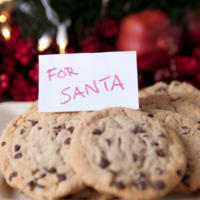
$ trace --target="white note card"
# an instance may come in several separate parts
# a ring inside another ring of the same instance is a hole
[[[97,53],[60,54],[56,55],[43,55],[39,56],[39,105],[38,112],[62,112],[85,111],[92,111],[110,107],[125,107],[135,109],[139,109],[138,88],[136,53],[135,51],[131,51],[127,52],[119,52]]]

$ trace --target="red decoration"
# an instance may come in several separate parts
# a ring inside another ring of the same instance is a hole
[[[146,10],[139,13],[129,15],[122,20],[120,28],[118,37],[116,41],[116,49],[120,51],[130,51],[132,50],[137,51],[137,57],[138,67],[139,71],[151,71],[156,69],[161,66],[168,63],[169,58],[174,56],[178,53],[180,49],[182,36],[181,29],[179,26],[172,26],[168,17],[164,12],[157,10]]]

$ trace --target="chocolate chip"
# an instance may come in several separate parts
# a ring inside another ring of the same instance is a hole
[[[65,180],[66,180],[66,176],[63,174],[57,174],[57,176],[59,180],[59,182],[61,182]]]
[[[189,168],[189,164],[188,162],[186,167]]]
[[[138,133],[145,133],[145,130],[141,127],[140,127],[135,131],[136,135]]]
[[[110,163],[109,162],[106,158],[101,158],[99,165],[101,168],[107,168],[105,167],[109,166]]]
[[[71,195],[69,195],[63,198],[60,198],[60,200],[62,199],[65,200],[71,199],[73,196]]]
[[[182,176],[182,172],[179,168],[179,170],[177,170],[177,174],[180,176]]]
[[[13,126],[17,128],[19,126],[15,123],[13,123]]]
[[[25,128],[24,130],[23,128],[20,133],[23,134],[26,132]]]
[[[55,130],[60,129],[63,127],[60,125],[56,126],[54,126],[53,129],[57,129]]]
[[[180,99],[181,99],[183,98],[179,97],[175,99],[174,98],[172,102],[174,102]]]
[[[121,144],[121,138],[118,138],[119,144],[120,146]]]
[[[15,153],[16,152],[20,150],[21,146],[19,145],[15,145],[14,148]]]
[[[56,173],[57,172],[56,168],[53,167],[49,169],[46,169],[47,172],[52,173]]]
[[[174,83],[174,85],[175,87],[179,85],[178,83]]]
[[[39,121],[33,120],[27,120],[32,124],[30,125],[35,126],[38,122]]]
[[[166,185],[165,184],[163,181],[155,181],[157,182],[153,182],[152,185],[154,188],[155,189],[157,190],[164,189]]]
[[[43,174],[39,177],[42,178],[43,178],[47,175],[45,174]]]
[[[9,178],[10,182],[14,177],[18,176],[18,173],[17,172],[13,172],[10,176]]]
[[[157,151],[157,155],[161,157],[165,157],[165,154],[162,149],[158,149]]]
[[[160,134],[159,137],[165,138],[165,135],[164,134]]]
[[[14,158],[17,159],[22,157],[22,154],[20,153],[18,153],[14,155]]]
[[[72,134],[74,130],[74,128],[75,127],[71,126],[70,127],[66,129]]]
[[[38,184],[36,186],[42,189],[46,187],[45,186]]]
[[[146,187],[146,183],[143,181],[141,181],[139,180],[135,182],[135,186],[140,190],[145,190]]]
[[[72,199],[73,196],[72,195],[68,195],[68,196],[60,198],[58,199],[61,200],[65,200]]]
[[[143,137],[150,137],[147,135],[143,135]]]
[[[154,117],[153,114],[149,114],[151,113],[147,114],[147,116],[153,118]]]
[[[1,145],[4,146],[6,145],[6,142],[4,140]]]
[[[200,124],[200,120],[196,120],[198,121],[196,122]]]
[[[106,139],[106,141],[109,147],[111,144],[111,140],[110,139]]]
[[[89,199],[85,197],[81,197],[81,198],[78,199],[80,200],[87,200]]]
[[[28,182],[27,185],[27,186],[34,187],[35,185],[35,181],[31,180],[33,181]]]
[[[67,138],[64,142],[64,144],[65,144],[69,145],[71,140],[71,138]]]
[[[164,169],[163,171],[162,169],[158,167],[159,168],[154,169],[159,173],[157,174],[162,175],[164,173]]]
[[[182,183],[189,187],[189,176],[187,175],[185,175],[182,180]]]
[[[152,144],[150,145],[155,146],[156,146],[160,145],[156,142],[154,141],[150,143]]]
[[[110,171],[115,177],[117,174],[118,173],[112,170],[108,169],[109,173]]]
[[[140,178],[145,178],[146,176],[144,172],[140,172],[139,175]]]
[[[157,91],[160,92],[166,92],[167,94],[167,90],[163,87],[160,87],[160,89],[159,87]]]
[[[42,128],[43,127],[38,127],[38,130],[41,130]]]
[[[94,135],[101,135],[102,132],[98,129],[95,129],[93,132]]]
[[[182,129],[188,129],[188,127],[186,126],[181,126]]]
[[[119,182],[115,182],[114,181],[113,186],[119,189],[124,189],[125,187],[124,183],[121,181],[117,181]]]
[[[197,130],[200,130],[200,127],[198,127]]]
[[[135,163],[138,159],[138,156],[135,154],[133,154],[133,160]]]
[[[37,169],[33,171],[33,174],[35,174],[41,170]]]

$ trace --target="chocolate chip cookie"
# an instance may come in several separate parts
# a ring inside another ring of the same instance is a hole
[[[173,81],[168,85],[167,83],[161,82],[156,83],[152,86],[148,87],[144,89],[139,92],[139,97],[145,97],[152,94],[156,94],[171,93],[173,92],[178,93],[191,93],[195,94],[200,95],[200,94],[199,90],[192,85],[188,83],[185,82]]]
[[[200,181],[199,183],[200,175],[200,167],[199,169],[200,163],[200,125],[189,118],[181,114],[172,112],[171,111],[152,109],[147,108],[143,108],[142,110],[150,113],[156,118],[162,121],[163,122],[175,131],[181,139],[186,149],[188,163],[187,164],[187,169],[182,180],[179,185],[175,188],[174,192],[177,193],[185,193],[194,191],[199,188],[200,188]]]
[[[177,185],[184,176],[186,165],[186,153],[181,141],[175,132],[167,126],[155,119],[153,115],[139,111],[123,108],[111,108],[97,111],[86,116],[79,124],[74,132],[70,148],[70,158],[73,168],[79,177],[89,186],[93,187],[98,191],[112,194],[126,199],[137,200],[155,199],[165,195]]]
[[[167,110],[180,113],[183,114],[192,119],[196,122],[200,123],[200,107],[190,101],[185,100],[180,97],[174,98],[168,94],[153,94],[155,95],[150,95],[144,98],[140,98],[139,102],[141,110],[143,108],[151,108],[158,109]]]
[[[71,137],[75,128],[79,121],[87,115],[87,112],[67,113],[37,113],[37,106],[33,106],[32,111],[17,117],[10,122],[4,130],[0,139],[0,168],[8,184],[24,193],[26,195],[33,199],[54,199],[78,192],[84,188],[85,186],[79,178],[74,172],[71,166],[69,158],[69,148],[71,140]]]

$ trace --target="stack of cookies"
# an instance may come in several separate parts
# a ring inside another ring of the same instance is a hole
[[[140,110],[134,110],[126,108],[109,108],[93,112],[51,113],[38,113],[37,101],[21,115],[9,122],[4,130],[0,139],[0,169],[9,185],[17,189],[32,199],[43,200],[64,199],[95,200],[121,199],[140,200],[150,200],[157,199],[170,193],[185,193],[194,191],[200,187],[200,182],[198,178],[200,174],[199,166],[200,162],[200,104],[198,100],[200,94],[199,90],[188,84],[175,81],[168,85],[160,82],[140,92]]]

